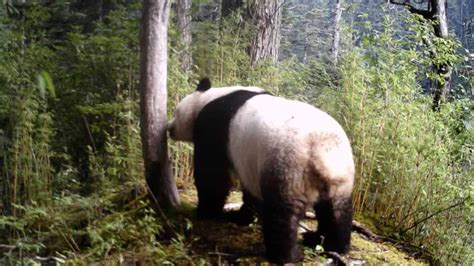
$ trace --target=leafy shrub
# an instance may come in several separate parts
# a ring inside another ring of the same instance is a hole
[[[430,251],[441,263],[472,261],[472,246],[469,246],[472,217],[473,172],[469,156],[472,156],[473,132],[464,126],[463,121],[472,107],[472,103],[462,101],[445,105],[439,113],[431,111],[431,97],[422,94],[417,81],[419,70],[424,65],[416,64],[423,55],[415,46],[395,39],[389,29],[380,33],[374,32],[363,39],[363,46],[346,55],[341,68],[342,79],[340,91],[326,91],[319,100],[322,106],[336,116],[346,129],[352,141],[356,164],[356,181],[354,193],[354,206],[358,213],[375,217],[378,221],[394,227],[397,234]]]

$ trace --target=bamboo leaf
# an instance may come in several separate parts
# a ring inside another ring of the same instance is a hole
[[[46,83],[46,89],[47,89],[49,93],[52,98],[56,98],[55,88],[51,77],[48,72],[44,71],[42,71],[41,74],[43,77]]]
[[[45,92],[46,82],[43,76],[44,75],[38,74],[37,77],[37,82],[38,82],[37,84],[41,97],[45,98]]]
[[[47,91],[52,98],[56,98],[55,88],[50,75],[49,74],[49,73],[43,70],[43,71],[40,72],[37,77],[38,83],[38,88],[40,93],[42,97],[45,97]]]

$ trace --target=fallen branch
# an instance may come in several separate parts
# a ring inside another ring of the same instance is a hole
[[[379,243],[383,241],[385,237],[381,237],[372,232],[372,231],[355,220],[353,220],[352,223],[352,230],[364,236],[368,239],[375,242]],[[305,218],[308,219],[315,219],[316,215],[314,213],[310,212],[306,212],[305,214]],[[300,223],[299,226],[305,231],[311,231],[304,223]]]
[[[354,220],[352,222],[352,230],[364,236],[368,239],[377,243],[379,243],[383,241],[385,237],[381,237],[372,232],[371,230],[364,226],[360,223]]]
[[[0,248],[4,248],[11,249],[17,248],[17,246],[11,245],[0,244]]]

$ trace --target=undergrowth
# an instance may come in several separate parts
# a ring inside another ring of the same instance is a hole
[[[169,263],[206,263],[193,249],[200,243],[193,231],[193,224],[187,216],[151,208],[144,181],[138,115],[138,85],[139,67],[138,34],[139,4],[135,3],[112,11],[89,32],[75,26],[54,42],[49,40],[51,34],[46,26],[54,14],[37,4],[29,8],[22,19],[1,17],[0,40],[4,41],[0,49],[0,127],[7,138],[6,153],[0,166],[1,217],[0,222],[0,264],[74,262],[87,264],[95,262],[164,264]],[[454,99],[437,112],[431,111],[429,95],[423,93],[419,83],[427,74],[427,56],[418,44],[426,31],[423,23],[413,23],[412,35],[399,40],[400,33],[390,31],[389,24],[383,32],[367,29],[363,37],[352,31],[347,36],[357,36],[350,51],[346,51],[338,66],[325,61],[305,60],[305,65],[291,57],[274,65],[264,61],[251,68],[246,50],[252,30],[235,14],[223,21],[201,21],[195,25],[192,51],[195,65],[192,73],[186,73],[180,68],[176,28],[171,24],[168,68],[169,116],[181,98],[193,90],[197,80],[204,76],[210,77],[214,86],[241,85],[260,86],[275,94],[312,103],[332,114],[345,128],[352,142],[357,168],[354,206],[356,211],[394,229],[391,237],[410,242],[434,257],[438,263],[473,263],[472,214],[473,178],[472,157],[474,146],[472,126],[472,102]],[[192,188],[192,145],[172,142],[169,147],[174,173],[180,190]]]
[[[462,123],[468,119],[473,107],[472,102],[465,100],[445,104],[439,112],[431,112],[431,97],[421,93],[417,78],[426,66],[419,63],[423,56],[415,41],[396,40],[389,26],[382,32],[373,32],[363,39],[363,46],[347,54],[341,67],[342,78],[340,90],[328,90],[317,100],[322,108],[328,110],[342,123],[352,141],[356,165],[356,180],[353,198],[356,212],[374,217],[380,223],[391,226],[394,230],[392,237],[410,242],[431,254],[438,263],[464,263],[471,264],[473,251],[471,240],[472,230],[473,179],[472,156],[474,145],[474,133]],[[417,38],[418,31],[414,30],[408,38]]]

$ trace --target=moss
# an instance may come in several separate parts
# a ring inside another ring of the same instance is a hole
[[[396,247],[389,243],[376,243],[365,239],[360,235],[354,232],[352,235],[351,251],[347,256],[352,260],[364,261],[366,263],[370,265],[378,265],[382,263],[385,263],[401,265],[427,265],[427,263],[415,259],[409,255],[397,249]]]
[[[224,254],[228,257],[235,259],[240,258],[253,257],[257,257],[263,254],[264,249],[259,227],[255,225],[248,227],[241,227],[230,223],[226,223],[205,221],[196,221],[194,224],[193,235],[198,239],[193,245],[193,249],[195,252],[204,256],[209,256],[213,257]]]
[[[247,227],[242,227],[229,223],[214,221],[199,220],[195,219],[194,212],[197,200],[197,195],[194,189],[181,190],[182,205],[179,211],[181,218],[176,217],[179,221],[188,219],[192,224],[192,228],[185,234],[190,243],[188,252],[195,261],[202,260],[212,264],[226,264],[253,265],[257,263],[264,265],[268,264],[263,257],[264,251],[264,246],[260,227],[257,223]],[[421,265],[428,264],[418,260],[396,248],[393,244],[387,243],[377,243],[367,240],[362,236],[357,233],[352,233],[351,252],[343,257],[349,261],[357,264],[361,263],[371,265],[385,264],[412,265]],[[310,263],[326,263],[329,261],[324,257],[320,256],[320,252],[312,250],[308,248],[304,248],[305,254],[305,262]],[[356,219],[375,232],[379,232],[378,228],[381,228],[372,219],[365,217],[357,216]],[[241,202],[241,192],[232,191],[227,202]],[[317,227],[317,222],[313,219],[305,219],[302,222],[306,228],[313,230]]]
[[[408,254],[398,249],[392,243],[376,243],[366,239],[361,235],[356,232],[352,233],[351,251],[344,258],[350,262],[356,264],[360,263],[372,265],[378,265],[384,263],[402,265],[426,265],[427,263],[415,259]],[[305,250],[306,256],[304,261],[311,262],[317,261],[321,262],[321,257],[318,257],[316,252],[309,250]],[[375,232],[378,232],[376,224],[373,220],[366,218],[362,220],[357,220]],[[317,228],[317,221],[310,219],[306,219],[302,221],[307,228],[314,230]]]

